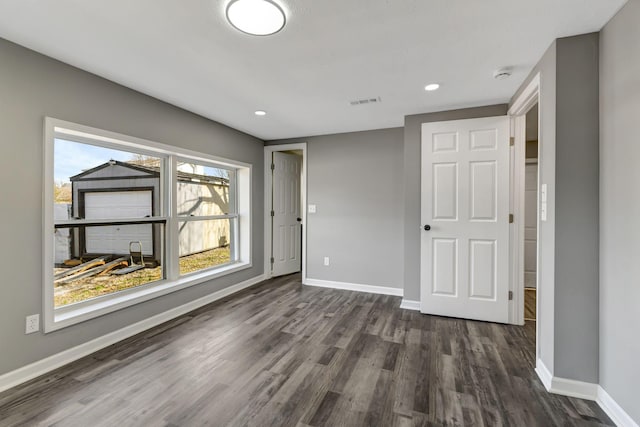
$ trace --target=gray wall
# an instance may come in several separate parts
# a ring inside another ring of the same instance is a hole
[[[403,128],[390,129],[320,136],[268,142],[267,145],[302,142],[308,142],[308,204],[317,204],[317,214],[308,214],[307,255],[307,277],[314,279],[401,288],[403,281],[402,160]],[[322,260],[326,256],[330,256],[330,266],[325,267]]]
[[[548,220],[540,225],[540,277],[538,295],[540,310],[539,323],[541,338],[539,343],[540,357],[551,373],[558,377],[594,383],[598,382],[598,296],[598,218],[598,34],[594,34],[558,39],[548,50],[513,99],[514,101],[533,76],[539,72],[541,77],[540,111],[540,184],[548,184]]]
[[[640,116],[640,20],[640,1],[631,0],[603,30],[600,39],[600,384],[635,421],[640,425],[640,401],[637,386],[640,382],[640,334],[638,330],[640,307],[640,179],[640,169],[637,162],[640,157],[640,139],[638,135],[638,124]]]
[[[592,33],[581,36],[559,39],[557,45],[556,139],[555,284],[555,353],[554,374],[560,377],[598,383],[598,331],[599,265],[599,193],[598,189],[599,147],[598,43],[598,33]]]
[[[2,296],[0,300],[0,374],[4,373],[38,360],[247,279],[260,275],[263,269],[263,144],[260,140],[154,99],[0,39],[0,120],[3,154],[0,158],[0,191],[2,232],[0,250],[0,261]],[[252,200],[253,268],[246,270],[45,335],[41,333],[24,335],[25,316],[42,312],[42,260],[43,122],[45,115],[82,124],[195,150],[253,164]]]
[[[421,127],[423,123],[453,120],[507,115],[507,104],[490,106],[405,116],[404,139],[404,167],[403,171],[404,189],[404,289],[404,298],[408,300],[420,301],[420,246],[421,226],[420,222],[421,194],[420,184],[421,170]]]

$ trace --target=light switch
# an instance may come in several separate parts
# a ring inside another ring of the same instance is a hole
[[[308,207],[308,212],[311,213],[316,213],[316,205],[314,204],[309,204]]]
[[[547,184],[541,184],[541,189],[540,193],[541,202],[546,203],[547,201]]]

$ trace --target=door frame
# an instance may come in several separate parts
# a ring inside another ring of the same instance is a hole
[[[537,73],[514,102],[508,112],[511,120],[511,135],[514,139],[514,148],[511,154],[511,207],[515,220],[510,229],[511,252],[511,284],[513,295],[511,313],[512,323],[524,326],[524,244],[525,185],[526,113],[538,103],[538,188],[537,213],[536,287],[537,291],[536,306],[536,360],[539,359],[540,325],[540,302],[539,293],[545,291],[541,289],[540,272],[540,249],[541,245],[540,236],[540,189],[542,164],[543,160],[540,155],[542,140],[541,130],[540,73]]]
[[[300,143],[273,145],[264,147],[264,195],[265,199],[264,208],[264,278],[268,279],[272,277],[271,263],[270,261],[272,250],[272,229],[271,225],[272,195],[272,191],[273,181],[270,167],[272,160],[272,153],[276,152],[298,150],[302,150],[302,168],[300,189],[302,228],[302,245],[301,249],[302,255],[302,284],[306,284],[307,232],[307,142]]]

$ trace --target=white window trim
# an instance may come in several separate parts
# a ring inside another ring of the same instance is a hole
[[[183,289],[252,267],[251,250],[252,246],[251,223],[251,187],[252,165],[173,146],[78,124],[45,116],[44,127],[44,141],[43,238],[43,328],[45,333],[51,332]],[[128,147],[136,151],[153,155],[163,154],[168,157],[167,170],[161,185],[169,187],[168,198],[164,203],[162,215],[154,218],[167,218],[166,227],[166,279],[56,309],[54,303],[53,268],[54,239],[48,237],[48,231],[54,229],[54,193],[54,139],[65,135],[75,141],[93,144],[99,140],[101,146],[119,149]],[[177,223],[181,218],[177,216],[176,187],[172,184],[176,166],[174,161],[178,158],[211,163],[236,169],[237,198],[236,203],[237,227],[236,236],[236,261],[225,265],[192,273],[182,276],[178,276],[178,230]]]

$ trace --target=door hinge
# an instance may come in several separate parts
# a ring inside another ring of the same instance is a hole
[[[510,301],[513,300],[513,291],[509,291],[508,296],[508,298]]]
[[[512,146],[516,145],[515,144],[515,137],[510,137],[509,141],[509,145]]]
[[[274,264],[275,260],[274,257],[271,257],[270,260],[271,264]]]
[[[273,210],[272,209],[270,213],[272,218],[273,216],[274,218],[275,214]]]
[[[509,214],[509,223],[514,223],[514,214]]]
[[[275,165],[273,162],[271,165],[271,170],[274,171],[275,169]]]

